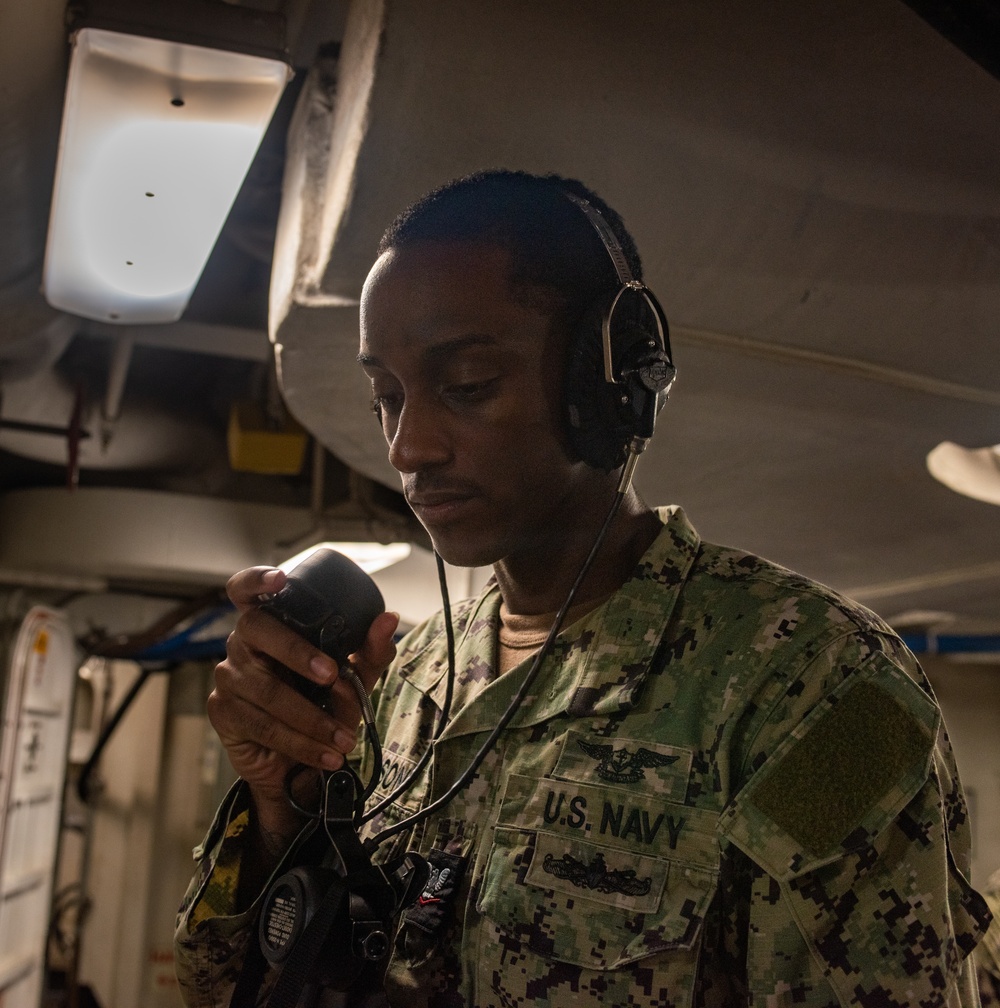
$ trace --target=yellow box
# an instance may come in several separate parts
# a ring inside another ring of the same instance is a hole
[[[260,406],[256,402],[242,401],[233,404],[230,414],[227,439],[230,466],[232,470],[275,475],[296,475],[301,471],[308,437],[307,432],[293,419],[287,416],[279,426],[268,423]]]

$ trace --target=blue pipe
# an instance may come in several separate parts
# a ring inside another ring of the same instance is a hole
[[[1000,635],[967,635],[945,634],[933,635],[925,633],[901,634],[902,639],[908,648],[915,654],[969,654],[1000,653]]]
[[[134,654],[128,656],[130,660],[139,662],[148,661],[176,661],[193,660],[224,656],[226,652],[226,638],[194,639],[197,633],[234,608],[230,604],[225,604],[204,613],[183,630],[172,636],[157,642]]]

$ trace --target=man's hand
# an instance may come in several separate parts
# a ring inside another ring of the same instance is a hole
[[[356,743],[361,709],[354,689],[338,677],[337,663],[280,622],[257,608],[262,596],[278,592],[286,583],[283,571],[257,566],[240,572],[229,580],[226,591],[241,615],[227,643],[227,657],[216,667],[215,688],[208,700],[208,717],[226,749],[234,769],[250,786],[261,837],[269,847],[284,847],[302,823],[284,798],[284,780],[290,768],[299,763],[322,769],[338,769]],[[362,649],[352,657],[352,665],[369,693],[396,653],[392,638],[399,616],[386,612],[375,619]],[[325,713],[289,685],[287,670],[332,688],[332,713]]]

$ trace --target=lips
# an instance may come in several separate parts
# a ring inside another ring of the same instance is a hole
[[[477,496],[467,488],[444,488],[431,490],[417,490],[405,493],[408,503],[421,520],[430,523],[458,518],[471,507]]]

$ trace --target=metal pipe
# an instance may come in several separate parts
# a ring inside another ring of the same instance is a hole
[[[108,369],[107,385],[102,412],[102,418],[105,425],[102,429],[102,440],[106,445],[105,432],[110,440],[111,428],[120,415],[123,394],[134,347],[134,340],[132,336],[123,334],[116,338]]]
[[[93,593],[102,593],[108,591],[109,585],[107,579],[96,577],[84,577],[37,571],[17,570],[9,568],[0,568],[0,584],[24,587]]]

